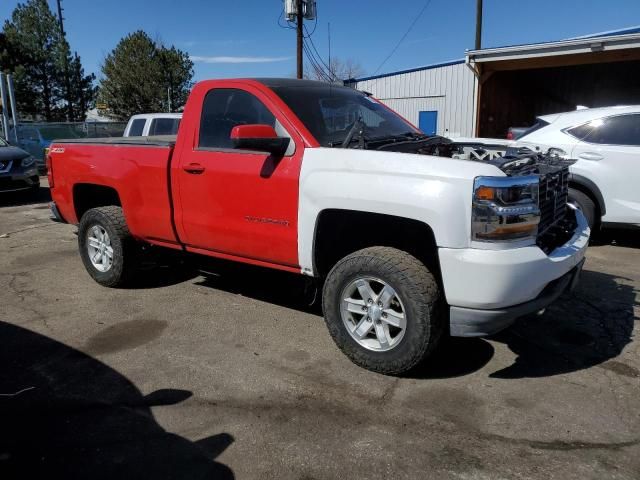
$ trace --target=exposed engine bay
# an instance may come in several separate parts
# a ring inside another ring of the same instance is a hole
[[[510,177],[535,175],[539,176],[538,198],[540,214],[540,221],[538,228],[537,244],[543,251],[548,252],[569,239],[575,227],[575,215],[567,205],[568,200],[569,166],[576,161],[563,159],[552,149],[543,153],[534,151],[525,147],[508,147],[501,145],[489,145],[485,143],[456,143],[445,137],[432,136],[416,140],[387,143],[377,148],[378,150],[429,155],[487,163],[495,166]]]
[[[437,156],[463,160],[477,161],[494,165],[510,176],[556,173],[574,163],[576,161],[564,159],[553,153],[553,149],[544,153],[534,151],[525,147],[507,147],[500,145],[490,145],[478,143],[462,143],[454,142],[446,137],[436,136],[430,136],[420,140],[403,141],[385,144],[377,148],[377,150]]]

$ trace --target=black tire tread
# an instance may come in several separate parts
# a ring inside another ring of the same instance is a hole
[[[599,220],[597,217],[597,209],[594,201],[585,193],[579,190],[573,188],[569,188],[568,194],[570,201],[573,200],[580,205],[581,209],[587,220],[591,229],[598,224]]]
[[[444,331],[444,323],[442,319],[440,289],[434,277],[422,262],[408,253],[391,247],[377,246],[363,249],[344,257],[332,268],[325,283],[323,295],[323,308],[328,329],[332,337],[342,351],[356,364],[373,371],[390,375],[399,375],[412,369],[428,357],[438,343]],[[401,340],[412,342],[408,348],[410,355],[404,358],[388,359],[384,361],[375,360],[371,353],[356,344],[345,330],[340,318],[332,320],[328,317],[335,306],[329,305],[333,298],[341,293],[333,291],[338,287],[334,279],[338,278],[355,265],[362,271],[366,271],[375,266],[384,273],[398,275],[402,278],[403,293],[417,308],[416,317],[423,320],[422,326],[425,330],[424,334]]]
[[[104,286],[111,287],[118,287],[126,285],[131,278],[135,268],[135,243],[127,225],[122,208],[118,206],[105,206],[91,209],[84,213],[80,222],[78,239],[82,258],[86,268],[92,277],[99,283]],[[105,275],[95,270],[87,258],[85,253],[86,249],[84,243],[85,232],[88,227],[87,224],[92,224],[95,217],[104,217],[107,221],[108,227],[111,231],[109,236],[115,235],[116,238],[112,238],[112,246],[115,239],[119,244],[119,248],[114,247],[114,256],[119,253],[122,257],[119,263],[114,262],[111,270]]]

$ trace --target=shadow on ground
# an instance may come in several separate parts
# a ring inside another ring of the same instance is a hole
[[[615,228],[607,228],[593,235],[592,236],[591,245],[612,245],[631,248],[640,248],[640,229],[628,228],[629,229]]]
[[[291,273],[232,262],[220,261],[213,259],[205,259],[193,258],[191,264],[202,273],[203,278],[195,284],[237,294],[311,314],[322,315],[320,290],[310,278]]]
[[[244,296],[319,316],[318,320],[322,322],[321,293],[309,279],[298,275],[245,265],[241,265],[233,263],[213,261],[206,265],[200,264],[199,267],[204,276],[195,284]],[[485,340],[476,338],[451,338],[447,337],[428,362],[411,372],[409,376],[413,378],[450,378],[470,374],[480,369],[490,361],[494,353],[493,346]]]
[[[48,187],[41,186],[40,188],[32,190],[28,190],[13,192],[0,193],[0,208],[5,207],[23,206],[41,203],[46,203],[51,201],[50,191]]]
[[[598,272],[584,270],[579,286],[574,293],[564,295],[542,315],[523,318],[510,328],[493,338],[498,341],[503,342],[518,356],[514,364],[490,375],[496,378],[511,378],[544,377],[576,371],[596,366],[611,370],[619,374],[633,377],[640,376],[640,372],[632,367],[614,359],[631,340],[635,323],[638,319],[634,317],[634,307],[637,303],[636,297],[637,293],[629,280]]]
[[[232,470],[214,459],[234,441],[231,435],[223,433],[193,442],[164,430],[155,420],[150,407],[180,403],[192,395],[190,391],[169,389],[155,391],[145,396],[123,375],[93,358],[47,337],[0,321],[0,335],[3,345],[0,353],[0,423],[2,430],[0,438],[0,479],[38,479],[42,478],[95,479],[151,478],[156,479],[220,479],[233,478]]]
[[[517,356],[515,363],[490,375],[496,378],[518,378],[551,376],[589,368],[597,365],[634,377],[636,373],[633,368],[613,360],[631,340],[635,320],[633,309],[636,302],[636,291],[629,280],[602,273],[584,270],[578,289],[574,293],[564,295],[541,316],[532,316],[521,319],[513,326],[491,339],[507,345]],[[195,284],[234,293],[305,312],[321,316],[320,294],[300,276],[256,267],[232,265],[222,262],[209,268],[209,273]],[[413,378],[450,378],[466,375],[479,370],[489,363],[495,353],[490,341],[478,338],[446,338],[429,360],[408,375]]]

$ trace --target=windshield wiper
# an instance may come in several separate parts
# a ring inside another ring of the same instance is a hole
[[[359,141],[359,147],[362,149],[366,149],[366,138],[364,134],[365,132],[365,124],[361,115],[354,123],[350,129],[341,145],[342,148],[346,148],[353,142],[354,138]],[[354,137],[357,133],[358,137]]]
[[[368,139],[370,143],[375,142],[375,143],[382,142],[411,142],[425,140],[428,136],[428,135],[411,132],[407,132],[407,133],[395,135],[389,135],[378,137]]]

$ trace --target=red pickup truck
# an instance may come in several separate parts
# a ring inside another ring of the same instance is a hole
[[[79,251],[87,271],[100,284],[111,287],[125,285],[136,265],[137,244],[148,244],[298,273],[315,278],[322,289],[323,309],[329,332],[343,352],[355,363],[378,372],[397,374],[414,367],[434,349],[443,333],[461,336],[489,335],[511,324],[518,316],[542,309],[576,282],[590,233],[582,214],[567,203],[568,167],[555,157],[522,150],[491,161],[473,161],[473,144],[458,145],[443,137],[425,135],[407,121],[365,93],[345,87],[318,82],[281,79],[207,80],[196,85],[190,95],[177,136],[66,140],[54,141],[46,158],[54,219],[78,225]]]

